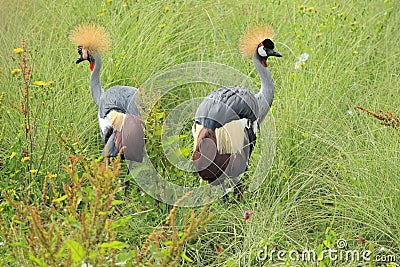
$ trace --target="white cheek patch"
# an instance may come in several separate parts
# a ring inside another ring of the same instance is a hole
[[[83,48],[82,51],[82,58],[86,60],[87,58],[88,60],[88,51],[87,50]]]
[[[267,54],[265,50],[264,51],[264,46],[260,46],[259,48],[258,46],[258,54],[263,57],[267,57]]]

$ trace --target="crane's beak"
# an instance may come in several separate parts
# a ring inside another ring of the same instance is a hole
[[[79,57],[76,61],[76,65],[77,64],[87,59],[88,57],[88,53],[86,48],[85,50],[82,46],[78,46],[78,49]]]
[[[273,49],[267,49],[266,52],[268,56],[282,57],[282,55],[278,52]]]

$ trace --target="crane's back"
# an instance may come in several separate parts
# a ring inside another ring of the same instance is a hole
[[[138,89],[133,87],[127,86],[113,86],[103,93],[100,98],[99,105],[99,116],[104,119],[108,113],[112,110],[114,110],[121,113],[135,115],[140,115],[140,110],[139,112],[138,106],[140,105],[136,94],[137,94]]]
[[[206,128],[214,130],[234,120],[237,120],[245,118],[253,122],[257,120],[258,108],[257,100],[254,95],[247,88],[239,86],[227,86],[218,89],[212,92],[202,101],[197,110],[195,117],[195,121]]]

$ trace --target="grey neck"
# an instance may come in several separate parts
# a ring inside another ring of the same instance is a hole
[[[104,91],[102,87],[101,88],[100,71],[102,64],[102,60],[101,55],[97,52],[92,52],[91,55],[93,57],[94,61],[94,68],[91,74],[90,81],[91,92],[93,99],[97,106],[98,104],[99,106],[100,97],[101,95]]]
[[[274,96],[274,82],[271,74],[268,68],[264,66],[261,61],[262,60],[256,52],[253,57],[253,62],[261,80],[261,88],[259,92],[255,95],[257,99],[259,107],[259,113],[258,120],[260,124],[265,118],[272,104]]]

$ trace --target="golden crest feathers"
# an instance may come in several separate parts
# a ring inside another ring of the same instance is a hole
[[[244,34],[243,34],[239,40],[239,47],[243,56],[249,57],[253,55],[256,51],[258,46],[263,40],[267,39],[271,39],[273,36],[273,30],[272,26],[268,25],[262,25],[254,28],[250,27],[248,27]]]
[[[77,45],[85,48],[92,51],[96,51],[100,53],[104,52],[107,50],[111,43],[109,34],[104,27],[97,25],[93,23],[84,23],[79,25],[71,31],[69,38],[71,42]]]

